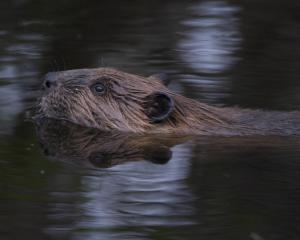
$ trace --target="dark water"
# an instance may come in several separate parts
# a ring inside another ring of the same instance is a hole
[[[0,2],[0,223],[0,239],[54,239],[75,240],[90,239],[226,239],[275,240],[300,239],[300,139],[296,137],[198,138],[177,139],[160,136],[139,137],[107,134],[54,123],[34,126],[31,122],[25,121],[26,112],[35,102],[43,73],[50,71],[86,67],[111,66],[130,72],[147,75],[159,72],[168,72],[173,80],[171,87],[174,91],[204,102],[219,105],[238,105],[242,107],[285,110],[300,110],[300,5],[298,0],[280,1],[263,0],[175,1],[118,0],[102,1],[54,1],[12,0]]]

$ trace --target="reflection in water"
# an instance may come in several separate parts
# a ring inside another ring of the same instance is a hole
[[[15,126],[15,122],[14,121],[17,115],[18,114],[22,112],[24,106],[23,99],[21,96],[21,89],[19,89],[14,85],[7,85],[5,86],[1,86],[0,89],[0,127],[1,125],[0,130],[1,133],[5,132],[6,133],[11,130]]]
[[[81,213],[81,217],[74,219],[73,229],[89,229],[90,233],[84,236],[93,239],[94,231],[105,228],[148,226],[181,226],[194,224],[191,217],[194,213],[194,208],[188,203],[194,200],[194,196],[187,187],[185,181],[189,174],[189,162],[184,159],[189,155],[190,148],[189,144],[179,144],[187,141],[186,137],[137,136],[128,134],[100,132],[95,129],[89,129],[58,121],[44,119],[37,123],[37,130],[43,151],[51,159],[76,163],[103,168],[111,167],[111,170],[96,172],[81,179],[81,191],[78,197],[84,200],[73,206]],[[53,210],[49,218],[60,220],[62,216],[69,219],[70,209],[63,209],[55,204],[48,206]],[[65,198],[67,193],[59,194],[54,192],[49,195],[54,198]],[[55,226],[47,228],[48,233],[55,234],[59,227]]]
[[[181,52],[181,56],[188,65],[196,71],[204,73],[221,73],[229,70],[229,69],[237,60],[234,56],[234,52],[239,49],[240,41],[240,37],[238,31],[238,19],[235,17],[240,8],[230,5],[224,1],[205,1],[193,6],[192,11],[194,15],[193,18],[184,21],[183,24],[190,29],[185,33],[184,38],[179,45],[179,48]]]
[[[55,159],[71,162],[75,162],[85,164],[91,164],[100,168],[110,167],[130,161],[137,161],[146,160],[154,163],[163,164],[169,161],[172,156],[171,147],[184,141],[186,139],[181,136],[174,136],[136,135],[128,133],[112,132],[102,132],[97,129],[81,127],[67,122],[51,119],[40,118],[42,119],[36,119],[37,130],[41,145],[45,155]]]
[[[272,236],[285,238],[287,232],[297,236],[298,209],[294,206],[299,200],[299,137],[199,137],[186,142],[189,138],[150,136],[137,136],[125,134],[104,133],[94,129],[89,129],[65,123],[43,121],[38,124],[37,131],[43,150],[51,159],[68,163],[76,163],[76,168],[72,168],[70,173],[57,173],[51,182],[48,194],[49,199],[46,216],[49,223],[43,227],[48,235],[62,238],[68,236],[68,239],[94,239],[101,238],[118,239],[122,238],[137,239],[149,239],[154,228],[159,227],[166,231],[167,236],[176,236],[178,227],[181,236],[189,236],[184,239],[197,239],[201,237],[208,239],[243,239],[255,236]],[[82,166],[80,174],[75,172]],[[296,213],[290,212],[291,205]],[[96,162],[94,156],[99,156]],[[283,216],[284,222],[280,221]]]
[[[6,31],[2,31],[0,34],[1,38],[0,43],[0,115],[0,132],[9,133],[14,128],[19,114],[23,112],[26,107],[25,101],[29,96],[33,97],[33,91],[27,91],[30,87],[32,81],[32,77],[37,75],[38,70],[38,65],[34,62],[38,60],[45,49],[45,38],[40,34],[31,33],[25,34],[15,34],[14,32]],[[26,86],[19,86],[22,84]]]

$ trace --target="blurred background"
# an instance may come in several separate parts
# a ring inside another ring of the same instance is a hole
[[[47,160],[40,152],[33,125],[25,120],[26,111],[34,106],[44,73],[76,68],[113,67],[124,71],[147,76],[159,72],[167,72],[173,80],[170,88],[177,92],[206,103],[222,106],[235,106],[273,110],[300,110],[300,2],[296,0],[163,0],[133,0],[129,1],[119,0],[71,0],[52,1],[38,0],[11,0],[0,2],[0,220],[0,239],[201,239],[299,239],[300,188],[299,177],[299,139],[290,140],[297,147],[241,148],[240,152],[227,147],[220,147],[217,153],[203,140],[176,146],[171,161],[162,167],[147,163],[129,164],[105,171],[75,167]],[[103,187],[99,187],[99,183],[108,183]]]

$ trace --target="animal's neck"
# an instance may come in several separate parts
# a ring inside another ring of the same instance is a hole
[[[220,108],[214,107],[185,98],[179,106],[180,108],[185,114],[181,119],[186,119],[185,124],[187,128],[205,134],[232,135],[299,135],[300,129],[300,111],[288,112],[264,111],[234,108]]]
[[[173,96],[175,103],[175,109],[170,118],[162,127],[168,131],[172,132],[195,133],[195,132],[199,133],[200,132],[209,134],[213,132],[217,129],[224,128],[230,128],[231,124],[231,119],[225,116],[220,108],[213,107],[206,104],[200,103],[194,100],[186,98],[182,96],[173,94],[175,95]]]

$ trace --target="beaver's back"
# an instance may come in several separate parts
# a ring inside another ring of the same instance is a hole
[[[260,134],[283,135],[300,135],[300,111],[285,112],[281,111],[271,111],[249,110],[241,110],[241,112],[237,118],[238,124],[244,126],[255,134],[255,132],[259,132]]]

